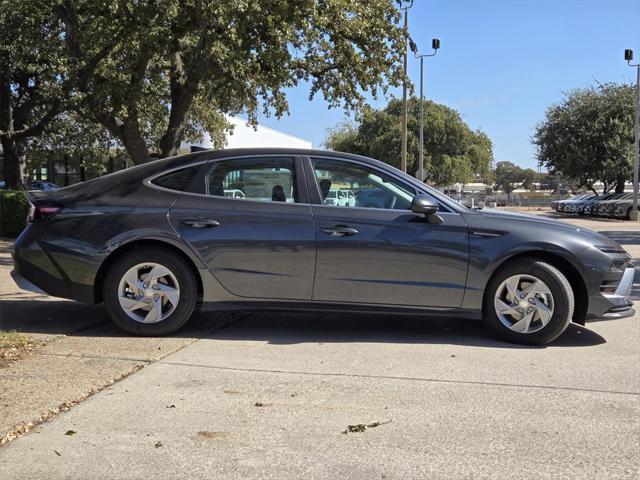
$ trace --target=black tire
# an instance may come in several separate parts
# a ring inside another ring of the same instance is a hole
[[[483,319],[488,329],[494,334],[500,338],[510,342],[529,345],[544,345],[554,340],[563,333],[571,321],[573,315],[575,302],[572,288],[566,277],[555,267],[544,261],[533,258],[519,258],[508,263],[499,269],[490,280],[485,291],[483,306]],[[500,321],[494,307],[494,299],[502,282],[514,275],[531,275],[543,281],[549,288],[553,296],[554,310],[550,320],[542,329],[531,333],[521,333],[511,330]]]
[[[170,250],[158,247],[146,247],[129,251],[115,259],[106,274],[103,286],[103,293],[104,303],[110,317],[116,326],[128,333],[143,336],[159,336],[171,334],[179,329],[187,322],[194,312],[197,300],[197,282],[191,269],[181,257]],[[121,279],[130,268],[145,262],[152,262],[162,265],[171,271],[177,280],[180,291],[180,296],[176,306],[168,317],[156,323],[145,324],[130,318],[121,306],[118,297],[118,290]]]

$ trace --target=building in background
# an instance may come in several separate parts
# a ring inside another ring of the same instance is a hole
[[[227,144],[224,146],[217,146],[213,144],[209,135],[205,133],[203,142],[194,146],[205,148],[253,148],[260,147],[264,148],[273,147],[296,148],[312,148],[312,143],[311,141],[278,131],[262,125],[256,127],[248,126],[246,120],[239,117],[232,117],[228,116],[226,119],[233,127],[233,131],[227,135]]]

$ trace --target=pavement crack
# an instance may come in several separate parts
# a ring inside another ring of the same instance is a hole
[[[157,363],[164,365],[214,369],[219,370],[260,373],[270,373],[292,375],[319,376],[372,379],[408,381],[416,382],[490,386],[495,387],[522,388],[583,392],[594,393],[613,394],[633,396],[640,396],[640,392],[608,390],[602,389],[595,389],[576,387],[561,387],[549,385],[523,384],[500,382],[485,382],[465,380],[452,380],[423,377],[410,377],[364,374],[358,374],[323,372],[311,372],[271,369],[263,369],[230,367],[179,362],[159,361]]]

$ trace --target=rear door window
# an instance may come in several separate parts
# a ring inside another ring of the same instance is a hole
[[[258,158],[244,158],[215,161],[206,179],[207,194],[213,196],[267,202],[299,203],[294,159],[286,157],[260,157]]]

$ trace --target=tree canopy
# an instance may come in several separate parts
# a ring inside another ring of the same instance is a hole
[[[152,155],[167,156],[176,154],[183,139],[198,139],[206,131],[219,140],[226,126],[224,114],[245,114],[254,125],[260,113],[279,116],[288,112],[286,89],[307,84],[310,97],[322,96],[331,108],[360,109],[369,95],[374,97],[401,82],[403,77],[400,61],[405,42],[404,31],[398,24],[399,13],[393,0],[355,2],[348,0],[301,0],[294,2],[267,0],[224,2],[212,0],[142,0],[137,2],[92,0],[0,0],[3,13],[0,51],[2,102],[0,137],[23,141],[27,135],[21,130],[53,128],[52,119],[62,111],[72,111],[85,121],[99,124],[126,149],[135,164],[147,161]],[[45,96],[30,95],[33,89],[52,93]],[[29,108],[22,108],[25,97],[31,98]],[[28,111],[29,119],[20,117],[21,108]]]
[[[24,175],[24,149],[27,141],[42,134],[44,130],[57,115],[66,108],[66,100],[72,88],[71,80],[65,74],[65,63],[60,53],[62,45],[58,24],[52,11],[46,4],[35,2],[20,2],[13,0],[0,0],[0,86],[0,141],[2,145],[5,165],[4,178],[8,186],[15,186],[21,182]]]
[[[631,179],[634,138],[635,93],[632,85],[608,83],[575,90],[567,93],[562,101],[552,106],[547,110],[545,120],[537,125],[532,140],[537,149],[538,162],[553,171],[560,171],[562,176],[572,179],[581,187],[593,188],[593,184],[599,181],[603,183],[605,192],[615,187],[617,193],[624,191],[624,182]]]
[[[491,169],[493,161],[492,143],[488,136],[480,130],[472,130],[462,119],[458,112],[446,106],[430,101],[424,101],[424,169],[427,181],[439,186],[446,186],[455,183],[468,183],[477,178],[490,182],[492,177]],[[402,101],[393,98],[384,109],[379,110],[368,108],[360,115],[358,124],[342,124],[329,131],[324,145],[330,149],[365,155],[378,159],[396,167],[400,166],[401,138],[401,121]],[[419,99],[411,98],[408,103],[407,166],[408,173],[413,174],[418,171],[419,131]]]

